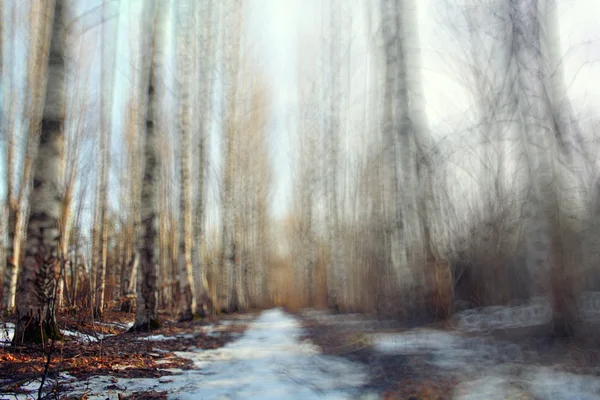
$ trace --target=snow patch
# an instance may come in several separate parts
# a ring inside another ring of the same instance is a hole
[[[0,326],[1,328],[0,333],[0,346],[8,346],[12,340],[14,336],[15,325],[13,323],[7,322],[1,325]]]
[[[94,336],[75,331],[66,330],[62,330],[63,335],[73,337],[84,342],[96,342],[103,339],[108,336],[113,336],[111,335],[107,335],[101,334],[99,333]]]
[[[377,350],[389,354],[411,354],[427,352],[439,350],[455,349],[463,345],[464,339],[457,334],[441,331],[422,329],[416,329],[407,332],[391,334],[379,334],[371,335],[373,342],[373,347]]]
[[[507,380],[500,377],[495,377],[486,377],[472,381],[460,383],[454,390],[453,398],[456,400],[494,400],[515,399],[519,398],[526,399],[530,398],[525,391],[521,390],[510,384]]]
[[[165,336],[161,334],[158,335],[154,335],[143,337],[138,338],[135,340],[140,341],[160,341],[175,340],[178,338],[174,336]]]
[[[526,374],[526,379],[529,383],[530,390],[536,397],[550,400],[559,399],[595,400],[600,399],[600,378],[587,375],[578,375],[570,373],[555,371],[547,367],[531,368]]]
[[[419,329],[397,334],[384,334],[372,335],[373,346],[377,351],[388,354],[428,354],[432,356],[427,362],[452,372],[465,373],[474,379],[462,382],[454,389],[453,398],[461,400],[487,400],[521,398],[527,399],[538,398],[553,400],[558,399],[577,400],[600,399],[600,378],[588,375],[580,375],[563,372],[550,368],[524,364],[523,348],[515,344],[496,340],[492,342],[484,338],[466,336],[451,332]],[[511,367],[517,367],[523,372],[515,374]]]
[[[600,379],[593,376],[579,375],[552,370],[548,367],[540,367],[528,366],[519,379],[507,375],[503,376],[486,376],[475,380],[460,383],[454,390],[454,398],[460,400],[486,400],[522,398],[527,399],[538,398],[550,400],[595,400],[600,399]]]
[[[114,336],[111,334],[103,334],[99,333],[95,335],[90,335],[75,331],[65,330],[61,330],[61,333],[66,336],[72,337],[78,340],[89,343],[104,339],[104,338],[110,336]],[[1,327],[0,334],[0,342],[1,340],[0,346],[5,345],[9,345],[12,340],[14,335],[15,325],[12,323],[6,323]]]
[[[134,340],[141,341],[165,341],[181,339],[192,339],[196,337],[196,335],[192,334],[180,334],[173,336],[164,336],[163,334],[159,334],[157,335],[153,335],[142,337],[140,337]]]
[[[97,324],[109,327],[114,327],[120,329],[126,330],[130,329],[133,325],[133,322],[126,323],[114,322],[96,322]]]

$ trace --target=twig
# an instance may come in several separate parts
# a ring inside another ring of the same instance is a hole
[[[43,374],[42,375],[41,382],[40,386],[38,390],[38,400],[42,400],[42,393],[44,384],[47,377],[51,362],[52,358],[52,354],[54,349],[55,344],[55,340],[53,337],[51,340],[51,344],[49,349],[46,353],[47,357],[45,365]]]

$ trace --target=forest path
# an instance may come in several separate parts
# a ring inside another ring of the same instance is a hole
[[[301,341],[304,332],[298,319],[280,309],[270,309],[262,312],[251,322],[242,336],[220,348],[212,350],[195,350],[187,352],[175,352],[177,356],[187,358],[194,362],[194,370],[178,371],[176,375],[165,376],[159,379],[119,379],[117,383],[109,377],[94,377],[74,385],[75,392],[86,392],[89,398],[118,399],[118,394],[125,395],[133,392],[148,391],[167,392],[170,399],[347,399],[360,398],[361,387],[370,379],[365,365],[337,357],[322,355],[319,348],[307,341]],[[106,388],[123,388],[107,393]]]

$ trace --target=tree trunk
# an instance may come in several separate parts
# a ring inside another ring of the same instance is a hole
[[[330,3],[330,18],[332,34],[330,40],[330,56],[328,68],[329,81],[331,88],[327,98],[328,106],[328,121],[325,133],[325,152],[326,156],[325,165],[326,174],[325,179],[326,213],[325,217],[328,237],[327,239],[330,252],[330,256],[327,282],[329,305],[338,311],[342,301],[340,296],[341,276],[340,266],[341,251],[339,239],[338,180],[339,170],[338,166],[340,119],[339,103],[340,99],[339,79],[340,65],[339,41],[341,37],[341,25],[339,15],[338,3]]]
[[[9,212],[9,245],[7,253],[7,268],[5,272],[3,306],[7,309],[14,309],[15,303],[16,287],[22,261],[28,214],[27,213],[31,177],[39,141],[39,126],[42,120],[44,101],[43,97],[46,85],[39,82],[44,82],[48,64],[47,59],[50,44],[50,40],[42,40],[41,44],[33,48],[31,59],[28,63],[28,72],[25,104],[29,104],[28,115],[28,134],[26,140],[26,152],[19,183],[17,197],[13,195],[15,188],[13,184],[16,179],[13,173],[17,164],[15,154],[17,145],[14,119],[17,112],[13,107],[16,103],[17,95],[13,90],[17,80],[14,76],[8,76],[9,72],[15,73],[13,68],[7,68],[5,77],[9,85],[13,82],[9,97],[4,103],[10,105],[6,110],[3,120],[4,124],[3,129],[8,139],[6,145],[7,205]],[[49,38],[52,31],[52,22],[47,15],[48,4],[37,2],[32,7],[31,14],[35,24],[39,26],[36,31],[44,38]],[[16,22],[16,14],[11,16]],[[13,14],[17,8],[13,6]]]
[[[242,291],[240,268],[238,238],[235,231],[236,213],[236,205],[234,201],[236,195],[235,190],[236,166],[237,137],[239,133],[237,104],[239,93],[238,81],[239,73],[239,49],[241,37],[241,11],[238,6],[239,0],[233,3],[234,23],[233,28],[228,38],[231,46],[228,56],[229,66],[228,76],[231,86],[227,93],[229,97],[229,107],[224,129],[224,186],[222,219],[223,217],[222,230],[223,237],[222,244],[223,248],[224,282],[223,288],[226,296],[225,306],[228,312],[235,312],[244,306],[244,297]]]
[[[383,127],[384,140],[387,144],[385,161],[391,163],[393,196],[392,204],[394,217],[389,236],[390,241],[391,263],[399,282],[407,282],[417,287],[422,287],[424,275],[434,272],[435,259],[433,255],[427,215],[428,161],[424,131],[424,115],[421,105],[423,100],[420,95],[420,79],[413,74],[418,70],[419,54],[414,50],[408,50],[408,43],[418,43],[417,29],[414,25],[416,3],[409,0],[396,1],[382,0],[381,5],[384,44],[385,68],[385,89]]]
[[[193,46],[191,38],[194,27],[194,18],[193,7],[190,1],[183,1],[185,7],[179,9],[179,26],[180,32],[178,36],[179,54],[179,70],[181,82],[180,93],[180,172],[181,179],[180,186],[180,218],[179,222],[180,236],[179,262],[180,304],[179,320],[184,321],[193,319],[193,312],[196,312],[196,289],[193,274],[193,261],[192,257],[194,241],[193,234],[193,211],[191,172],[192,172],[190,155],[191,147],[191,131],[192,127],[190,90],[193,58]]]
[[[137,268],[137,264],[134,265],[134,259],[137,252],[135,248],[138,244],[134,238],[136,239],[140,224],[139,203],[141,196],[140,190],[142,178],[141,167],[142,163],[141,156],[140,131],[138,121],[138,106],[133,100],[128,107],[126,139],[127,153],[126,157],[128,168],[121,170],[124,174],[123,180],[128,181],[126,196],[122,204],[126,204],[127,210],[126,220],[124,229],[126,237],[124,244],[123,265],[121,273],[121,297],[126,297],[135,292],[135,287]]]
[[[49,12],[53,28],[48,62],[49,72],[42,121],[42,128],[34,175],[24,262],[17,288],[17,320],[13,344],[44,341],[49,338],[60,337],[55,315],[56,286],[58,279],[58,265],[59,225],[61,198],[59,187],[64,140],[63,131],[65,98],[64,87],[65,68],[64,59],[64,37],[62,0],[57,0]]]
[[[575,317],[573,294],[566,273],[568,269],[564,239],[562,235],[563,227],[560,193],[561,179],[556,163],[559,157],[559,150],[564,145],[563,152],[568,153],[568,138],[562,137],[555,120],[557,111],[553,106],[554,100],[548,96],[552,82],[550,67],[543,58],[543,49],[544,33],[548,27],[544,26],[542,19],[544,9],[542,3],[535,0],[523,3],[515,0],[510,0],[508,4],[509,19],[513,26],[512,43],[509,43],[516,76],[516,85],[513,89],[516,107],[517,117],[521,125],[521,137],[526,160],[530,169],[531,189],[525,203],[524,214],[527,226],[526,234],[527,264],[533,276],[532,288],[534,296],[546,296],[553,310],[552,323],[554,332],[558,334],[570,334]],[[556,277],[560,280],[557,286],[552,277]]]
[[[214,5],[211,1],[207,1],[204,11],[196,1],[195,10],[197,14],[204,13],[203,18],[198,15],[197,20],[202,21],[203,35],[196,35],[199,39],[196,43],[196,53],[195,58],[202,57],[196,64],[200,67],[200,77],[197,81],[199,98],[198,105],[200,117],[198,121],[198,182],[195,227],[196,251],[196,258],[198,267],[197,298],[196,303],[199,311],[204,309],[206,313],[214,313],[214,300],[210,296],[207,278],[207,266],[205,265],[206,241],[204,227],[206,203],[206,177],[208,169],[208,155],[205,147],[211,120],[213,81],[211,70],[215,45],[215,40],[212,36],[213,32],[213,11]]]
[[[158,262],[156,249],[157,245],[157,197],[158,181],[161,161],[158,149],[158,134],[155,124],[155,119],[159,106],[159,100],[155,92],[155,88],[158,81],[158,67],[162,52],[157,39],[164,33],[160,15],[161,11],[157,5],[151,4],[151,19],[153,23],[151,39],[151,50],[148,93],[148,107],[146,120],[145,163],[141,192],[141,222],[142,236],[138,249],[140,258],[137,282],[137,294],[135,322],[129,331],[149,331],[160,326],[158,315],[158,301],[157,270]]]
[[[59,224],[60,234],[58,256],[60,264],[60,269],[59,274],[61,277],[58,284],[56,300],[56,304],[57,308],[62,307],[63,292],[67,289],[65,285],[66,279],[66,267],[68,259],[68,252],[72,228],[72,206],[73,184],[73,180],[69,179],[66,186],[63,199],[61,203],[61,208]]]
[[[99,209],[99,243],[97,257],[97,272],[94,305],[94,313],[97,318],[101,318],[104,307],[108,250],[108,182],[109,176],[108,171],[110,163],[111,125],[112,107],[113,83],[111,78],[106,76],[112,68],[111,62],[107,62],[106,50],[105,48],[106,32],[105,25],[109,21],[103,21],[100,35],[101,43],[100,47],[101,57],[101,80],[100,84],[101,88],[100,114],[100,162],[99,193],[98,203]],[[107,0],[102,0],[102,13],[105,19],[106,15]]]
[[[9,202],[8,209],[8,241],[6,267],[3,283],[3,310],[13,310],[15,306],[15,300],[18,274],[20,269],[19,266],[21,262],[21,246],[23,238],[23,231],[22,222],[25,217],[24,213]]]

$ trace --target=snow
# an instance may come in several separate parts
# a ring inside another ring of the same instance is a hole
[[[106,335],[98,334],[97,337],[89,335],[74,331],[66,330],[62,330],[63,335],[77,338],[79,340],[86,342],[95,342],[105,337],[111,335]],[[3,342],[2,345],[8,345],[12,340],[14,333],[15,325],[12,323],[5,323],[3,327],[1,333],[0,338]]]
[[[600,399],[600,378],[587,375],[578,375],[570,373],[555,371],[548,367],[540,367],[527,372],[526,378],[530,383],[530,389],[538,398],[542,398],[550,400],[559,399],[575,399],[579,400]]]
[[[113,336],[113,334],[104,334],[98,333],[93,336],[93,335],[84,334],[80,332],[67,330],[62,330],[63,335],[74,337],[79,340],[83,342],[87,342],[89,343],[104,339],[106,337]]]
[[[115,336],[112,334],[105,334],[97,333],[93,335],[84,334],[80,332],[68,330],[61,330],[63,335],[72,337],[78,340],[89,343],[98,341],[110,336]],[[0,346],[5,346],[9,344],[12,340],[14,334],[15,324],[7,322],[0,325]],[[103,324],[106,325],[111,325],[123,327],[127,328],[128,324]],[[129,324],[130,327],[133,324]]]
[[[0,325],[0,346],[5,346],[9,345],[13,338],[14,334],[15,325],[13,323],[7,322]]]
[[[486,345],[485,341],[466,338],[457,333],[430,329],[414,329],[406,332],[389,334],[372,334],[370,340],[373,344],[373,348],[381,353],[398,355],[403,354],[429,354],[433,356],[428,363],[452,371],[458,368],[472,372],[480,367],[473,362],[476,358],[482,363],[490,358],[488,353],[495,348]]]
[[[499,377],[487,377],[462,383],[457,386],[454,391],[454,400],[494,400],[515,399],[520,398],[527,399],[530,397],[523,396],[524,392],[511,385],[507,380]],[[520,393],[522,397],[518,397]]]
[[[124,323],[114,322],[96,322],[97,324],[109,327],[113,327],[125,330],[127,330],[133,326],[133,322]]]
[[[174,336],[165,336],[161,334],[158,335],[153,335],[145,337],[138,338],[137,340],[140,341],[144,340],[149,341],[160,341],[175,340],[178,338]]]
[[[399,326],[398,322],[394,320],[383,320],[365,315],[356,313],[350,314],[331,314],[326,311],[318,310],[305,310],[301,312],[303,316],[314,320],[321,323],[325,323],[329,325],[340,326],[345,329],[354,331],[359,330],[363,332],[374,331],[398,328]]]
[[[349,398],[351,393],[367,381],[368,377],[363,366],[340,359],[319,354],[318,348],[310,343],[300,341],[302,331],[297,320],[279,309],[273,309],[265,312],[249,326],[242,338],[222,348],[216,350],[177,355],[191,358],[204,376],[195,389],[177,394],[177,398],[182,399],[240,398],[249,399],[280,399],[292,396],[297,399],[323,398],[334,399]]]
[[[550,323],[552,318],[552,312],[551,303],[547,297],[533,297],[523,304],[511,306],[495,306],[475,308],[459,312],[453,315],[452,320],[453,326],[457,329],[466,332],[489,332],[499,329],[510,329],[528,327],[542,326]]]
[[[79,382],[65,374],[61,377],[75,389],[74,395],[86,393],[89,399],[117,399],[119,393],[124,394],[147,390],[167,391],[173,399],[313,399],[338,399],[371,398],[368,393],[361,393],[361,388],[368,380],[369,376],[365,366],[336,357],[321,355],[317,346],[300,339],[303,333],[298,320],[280,309],[266,310],[255,320],[249,324],[248,328],[240,338],[218,349],[175,352],[177,356],[192,360],[196,369],[184,371],[158,379],[119,379],[115,382],[114,377],[98,376]]]
[[[556,368],[544,367],[524,363],[523,349],[513,343],[491,340],[485,337],[467,336],[456,332],[424,329],[414,329],[406,332],[391,334],[376,334],[370,336],[374,349],[385,354],[431,354],[430,363],[451,373],[462,376],[464,380],[455,388],[452,398],[462,400],[488,400],[514,398],[530,399],[534,398],[570,400],[583,400],[600,399],[600,377],[574,374],[561,371]]]
[[[506,376],[488,376],[470,381],[463,382],[456,387],[452,397],[457,400],[489,400],[515,398],[531,399],[536,398],[548,400],[595,400],[600,399],[600,380],[596,377],[584,375],[578,375],[559,371],[555,371],[548,367],[542,367],[530,366],[523,374],[523,376],[517,379]]]
[[[319,348],[310,342],[301,340],[303,332],[297,319],[279,309],[265,311],[252,321],[243,335],[236,340],[219,349],[174,352],[176,356],[191,360],[194,366],[193,370],[163,369],[175,373],[158,378],[116,379],[111,376],[96,376],[81,382],[67,374],[61,374],[60,381],[72,387],[71,395],[87,395],[89,399],[117,399],[120,394],[125,395],[140,391],[166,391],[172,399],[361,399],[380,398],[374,393],[366,393],[362,388],[370,378],[366,365],[354,363],[342,358],[322,355]],[[414,329],[400,333],[365,334],[376,351],[388,354],[429,354],[430,363],[460,377],[462,381],[453,389],[452,398],[462,400],[519,398],[568,399],[600,399],[600,377],[567,373],[555,368],[524,364],[523,350],[514,344],[456,332],[430,329]],[[225,328],[228,323],[202,328],[207,333],[216,333]],[[160,342],[174,337],[154,335],[142,339]],[[39,379],[27,384],[27,389],[38,391]],[[14,329],[13,324],[5,324],[2,328],[3,336]],[[157,357],[164,351],[155,347]],[[28,397],[18,394],[17,399]]]
[[[157,335],[143,336],[145,337],[138,338],[135,340],[143,340],[155,342],[162,342],[166,340],[188,339],[192,339],[196,337],[197,336],[191,333],[184,333],[182,334],[173,336]]]
[[[425,329],[415,329],[410,331],[397,334],[372,334],[373,346],[376,350],[390,354],[411,354],[443,349],[455,348],[462,344],[462,338],[455,334],[447,332]]]

